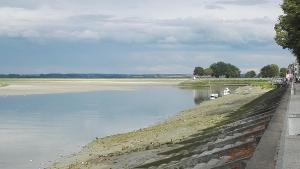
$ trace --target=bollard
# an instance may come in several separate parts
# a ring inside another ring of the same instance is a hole
[[[294,84],[292,81],[291,90],[291,95],[294,95],[295,91]]]

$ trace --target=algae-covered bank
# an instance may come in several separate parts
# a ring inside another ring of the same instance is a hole
[[[237,89],[230,95],[219,98],[215,100],[202,102],[200,105],[181,112],[165,121],[147,128],[142,129],[123,134],[114,135],[102,138],[97,138],[89,144],[84,147],[79,153],[62,158],[48,168],[51,169],[86,169],[134,168],[145,163],[157,160],[160,158],[157,154],[160,152],[172,149],[177,146],[177,143],[181,142],[190,136],[199,134],[208,129],[231,120],[233,114],[238,115],[240,108],[271,90],[271,88],[269,88],[258,86],[244,86]]]

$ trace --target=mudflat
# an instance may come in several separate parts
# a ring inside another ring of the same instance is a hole
[[[139,86],[148,85],[176,85],[185,79],[0,79],[0,83],[4,85],[0,85],[0,96],[22,95],[43,94],[61,93],[80,92],[98,91],[105,90],[132,90]]]

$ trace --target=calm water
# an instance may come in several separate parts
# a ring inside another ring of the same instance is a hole
[[[113,134],[125,132],[144,127],[157,123],[180,111],[194,106],[209,98],[209,92],[206,88],[197,90],[182,90],[172,86],[158,86],[154,87],[142,87],[132,91],[105,91],[82,93],[21,96],[0,97],[0,169],[35,169],[42,168],[51,164],[53,160],[59,159],[61,155],[67,155],[80,150],[81,146],[86,144],[96,137],[101,137]]]

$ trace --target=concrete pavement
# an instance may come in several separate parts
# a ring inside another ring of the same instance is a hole
[[[288,109],[285,120],[285,129],[282,138],[280,149],[280,154],[278,155],[282,156],[281,160],[278,161],[277,169],[300,169],[300,84],[295,84],[294,86],[294,90],[292,90],[292,94],[290,100]]]
[[[247,165],[246,169],[275,169],[277,161],[278,148],[280,144],[281,137],[284,130],[284,123],[285,115],[287,111],[289,103],[290,96],[290,92],[286,92],[281,101],[279,106],[276,110],[271,120],[267,129],[261,139],[257,147],[253,156],[247,164]]]
[[[300,169],[300,84],[295,84],[285,95],[282,100],[271,121],[268,128],[265,132],[252,158],[247,164],[247,169]]]

